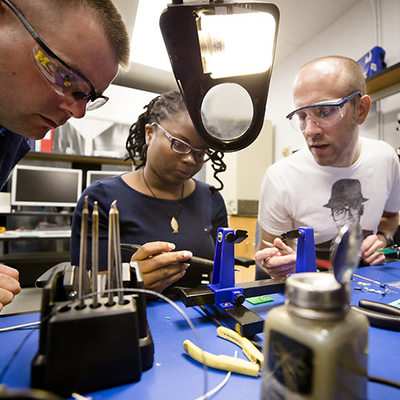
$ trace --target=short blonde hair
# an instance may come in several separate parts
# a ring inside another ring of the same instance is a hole
[[[361,67],[358,62],[348,57],[337,55],[333,55],[329,56],[325,56],[314,60],[307,63],[302,67],[309,66],[323,60],[335,60],[339,62],[346,73],[346,81],[340,83],[349,89],[349,93],[360,91],[362,95],[366,95],[366,85],[364,75]]]
[[[130,41],[128,31],[121,15],[112,0],[51,0],[55,9],[59,10],[81,7],[91,13],[104,29],[105,34],[111,47],[115,52],[118,63],[122,69],[126,70],[129,69],[130,63]]]

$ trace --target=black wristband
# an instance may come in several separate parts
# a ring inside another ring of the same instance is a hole
[[[387,244],[386,248],[394,245],[394,240],[393,236],[390,235],[384,232],[378,230],[377,235],[381,235],[381,236],[385,237]]]

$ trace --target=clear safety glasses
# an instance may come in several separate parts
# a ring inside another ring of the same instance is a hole
[[[290,121],[293,128],[298,131],[305,132],[307,128],[307,117],[318,126],[322,128],[331,126],[336,124],[344,117],[345,113],[344,105],[356,97],[361,95],[361,91],[357,91],[342,99],[337,99],[319,102],[314,104],[301,107],[293,111],[285,117]]]
[[[186,155],[192,152],[194,160],[199,163],[203,163],[209,160],[211,156],[211,152],[208,150],[204,150],[196,149],[191,146],[187,143],[173,136],[169,133],[158,123],[155,122],[150,125],[156,126],[161,129],[170,142],[171,146],[171,150],[177,153],[182,155]]]
[[[56,93],[62,96],[71,96],[76,101],[82,100],[87,102],[86,107],[88,111],[96,109],[102,106],[108,101],[108,97],[102,95],[98,95],[90,81],[71,67],[53,52],[47,45],[36,31],[30,24],[16,7],[8,0],[1,0],[12,10],[37,43],[33,48],[33,55],[36,64],[43,75],[52,86]]]

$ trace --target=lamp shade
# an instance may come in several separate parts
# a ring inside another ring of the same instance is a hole
[[[209,147],[222,151],[236,151],[248,146],[256,139],[262,128],[264,120],[266,104],[274,59],[279,20],[279,10],[275,5],[261,2],[235,3],[221,1],[209,3],[189,3],[169,4],[160,17],[160,26],[176,80],[185,100],[190,116],[199,135]]]

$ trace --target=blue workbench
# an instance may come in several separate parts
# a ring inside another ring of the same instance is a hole
[[[139,382],[126,385],[90,394],[93,400],[104,399],[120,400],[125,399],[196,399],[204,393],[205,375],[202,366],[187,356],[182,347],[183,340],[188,339],[197,344],[195,336],[182,316],[167,303],[159,302],[148,303],[147,310],[149,323],[155,346],[155,357],[153,367],[143,373]],[[38,328],[0,333],[0,372],[3,376],[0,383],[5,384],[10,388],[30,387],[30,370],[31,362],[38,349]],[[400,381],[400,333],[371,327],[369,334],[369,375]],[[229,342],[217,337],[216,328],[204,315],[198,307],[186,308],[178,302],[193,322],[205,350],[215,354],[233,355],[238,349],[238,357],[245,358],[238,347]],[[261,379],[233,374],[227,384],[213,399],[260,399]],[[356,274],[385,283],[400,282],[400,262],[393,262],[377,267],[367,267],[359,269]],[[389,303],[400,298],[400,289],[395,289],[389,294],[383,297],[378,293],[356,290],[355,287],[363,287],[359,283],[361,279],[354,277],[352,284],[352,304],[357,304],[361,298]],[[368,399],[389,399],[400,398],[400,390],[374,383],[368,383]],[[0,328],[38,321],[39,313],[26,314],[0,317]],[[272,295],[275,302],[258,306],[246,305],[264,318],[270,308],[283,303],[284,299],[283,293]],[[226,372],[208,369],[207,376],[207,389],[210,390],[224,379]],[[19,346],[21,346],[6,372],[4,369]],[[379,285],[371,283],[366,288],[381,290]]]

